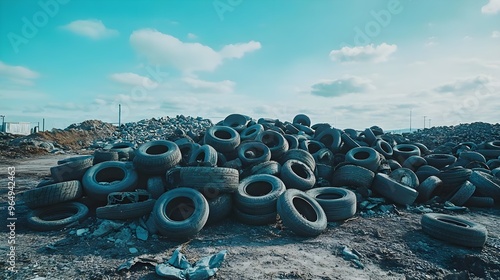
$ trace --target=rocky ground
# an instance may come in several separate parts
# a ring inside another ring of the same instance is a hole
[[[155,272],[154,266],[146,263],[168,259],[174,250],[179,246],[191,262],[224,249],[228,252],[226,258],[214,279],[500,279],[500,210],[498,206],[488,209],[470,208],[464,211],[446,211],[442,204],[416,205],[410,207],[392,206],[378,210],[371,214],[359,213],[352,218],[340,223],[329,223],[326,232],[315,238],[303,238],[297,236],[282,226],[280,222],[266,226],[251,226],[242,224],[232,217],[217,225],[204,228],[196,237],[185,243],[174,242],[157,235],[148,235],[146,240],[139,239],[138,229],[139,221],[118,223],[104,235],[95,234],[105,222],[94,217],[89,218],[82,224],[64,230],[48,232],[36,232],[27,228],[24,220],[29,210],[19,199],[15,208],[16,223],[15,234],[15,265],[17,273],[8,272],[8,254],[11,250],[8,240],[11,233],[6,226],[0,229],[0,279],[161,279]],[[9,180],[7,173],[8,167],[15,167],[16,194],[34,188],[41,178],[49,176],[49,167],[56,165],[57,161],[78,153],[91,153],[94,148],[121,138],[138,143],[161,138],[174,138],[183,131],[177,130],[189,122],[197,122],[194,134],[198,134],[213,123],[207,120],[179,116],[171,119],[153,119],[125,125],[118,129],[98,121],[89,121],[64,129],[20,138],[5,134],[0,136],[0,186],[6,186]],[[436,212],[459,216],[484,225],[488,231],[488,239],[483,249],[472,249],[453,245],[431,238],[422,231],[420,224],[421,210],[418,205]],[[450,141],[457,143],[473,139],[479,141],[499,139],[499,125],[475,124],[427,129],[404,137],[424,143],[432,149]],[[8,210],[7,189],[2,187],[0,191],[0,220],[7,221]],[[129,269],[118,271],[118,267],[125,262],[139,256],[141,261]],[[352,261],[352,255],[345,253],[347,249],[354,253],[359,260]],[[46,147],[38,142],[51,143],[55,148]]]

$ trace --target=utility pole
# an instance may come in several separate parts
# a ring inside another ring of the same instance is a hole
[[[42,131],[45,131],[45,118],[43,118],[42,126],[42,128],[43,126]]]
[[[424,120],[424,124],[423,129],[425,129],[426,121],[426,116],[425,115],[423,116]]]
[[[412,109],[410,109],[410,122],[409,127],[411,133],[412,130]]]
[[[431,128],[431,121],[430,117],[428,121],[429,123],[429,128]]]
[[[5,123],[4,118],[5,120],[5,115],[0,115],[0,116],[2,119],[2,129],[0,130],[2,133],[5,129]]]
[[[120,128],[121,124],[121,104],[119,104],[119,114],[118,125]]]

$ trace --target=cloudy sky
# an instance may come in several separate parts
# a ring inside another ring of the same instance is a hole
[[[255,118],[266,117],[290,120],[298,113],[308,114],[314,122],[328,122],[339,128],[361,129],[374,125],[387,129],[408,128],[410,111],[413,117],[412,127],[423,127],[423,116],[431,120],[431,125],[449,125],[479,121],[498,123],[500,115],[500,0],[444,0],[440,1],[382,0],[373,1],[347,0],[252,0],[92,1],[70,0],[2,1],[0,8],[0,115],[6,115],[6,121],[22,121],[37,122],[46,119],[46,128],[61,127],[88,119],[99,119],[110,122],[118,122],[118,104],[122,104],[122,122],[180,114],[205,117],[217,121],[232,113],[243,113]]]

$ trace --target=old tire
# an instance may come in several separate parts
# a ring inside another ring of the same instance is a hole
[[[461,185],[459,189],[457,191],[452,197],[447,200],[451,202],[455,205],[460,206],[464,205],[471,196],[472,196],[476,189],[475,185],[474,185],[468,181],[465,181],[465,183]]]
[[[63,162],[63,164],[51,167],[50,169],[51,175],[55,182],[61,182],[75,180],[81,180],[86,171],[92,166],[93,162],[93,156],[80,156],[78,157],[70,158]]]
[[[372,172],[376,172],[379,166],[380,160],[380,156],[378,152],[374,149],[369,147],[357,147],[359,148],[354,148],[349,151],[346,155],[345,161],[352,164],[364,167],[372,171]]]
[[[403,164],[406,159],[413,155],[420,156],[421,154],[420,150],[416,145],[408,144],[399,144],[393,147],[393,158],[399,162],[401,164]]]
[[[498,203],[500,200],[500,179],[497,178],[489,174],[479,171],[474,171],[470,176],[469,181],[476,186],[476,190],[480,193],[486,196],[491,197]]]
[[[102,162],[109,161],[118,161],[119,159],[119,157],[118,152],[114,151],[104,150],[95,150],[94,153],[93,165],[95,165]]]
[[[456,162],[457,158],[452,155],[446,154],[431,154],[424,157],[428,164],[435,167],[439,169],[441,169]]]
[[[169,169],[176,165],[181,161],[182,157],[179,147],[173,142],[165,140],[159,140],[157,141],[151,141],[143,144],[137,149],[135,157],[133,161],[136,169],[140,172],[150,175],[163,175]]]
[[[279,196],[286,190],[285,185],[279,178],[271,175],[264,174],[262,175],[253,175],[243,180],[238,186],[238,190],[235,194],[235,206],[242,212],[253,215],[261,215],[276,212],[276,203]]]
[[[264,127],[260,124],[256,124],[251,126],[250,126],[244,130],[240,133],[240,141],[242,142],[247,141],[251,141],[255,140],[260,133],[264,131]]]
[[[149,178],[148,177],[146,190],[150,193],[152,198],[154,199],[158,199],[162,194],[166,192],[166,179],[160,176],[154,176]]]
[[[333,221],[344,220],[352,217],[356,212],[356,195],[352,191],[345,189],[341,188],[329,187],[323,187],[321,188],[315,188],[307,191],[306,193],[312,197],[320,204],[326,215],[328,221]]]
[[[274,161],[270,161],[264,162],[256,165],[252,167],[250,171],[252,175],[263,174],[267,174],[276,176],[280,176],[281,170],[281,166],[278,162]]]
[[[22,198],[27,206],[32,209],[48,206],[77,199],[81,197],[83,193],[83,191],[80,181],[74,180],[49,185],[32,189],[22,193]]]
[[[205,144],[192,152],[188,161],[188,165],[191,166],[203,165],[204,166],[209,166],[213,167],[217,165],[218,160],[218,156],[217,152],[214,148],[209,145]]]
[[[84,204],[76,202],[68,202],[59,204],[43,208],[36,209],[28,213],[27,218],[27,225],[34,230],[43,231],[48,231],[60,229],[70,225],[74,223],[83,221],[88,214],[89,210]]]
[[[256,141],[246,142],[241,144],[238,148],[238,158],[241,160],[243,167],[246,167],[258,164],[264,162],[271,160],[271,152],[269,148],[264,143]]]
[[[277,212],[270,213],[258,215],[254,215],[245,213],[241,211],[236,208],[234,208],[235,217],[239,222],[250,225],[258,226],[271,224],[276,222],[277,214]]]
[[[271,130],[266,130],[268,131],[264,131],[257,136],[256,140],[261,142],[265,144],[270,149],[271,155],[271,159],[275,160],[280,158],[289,148],[288,142],[284,137],[283,135],[278,132]]]
[[[304,163],[298,160],[288,160],[282,165],[280,177],[287,189],[297,189],[305,191],[312,188],[316,184],[316,179],[312,170]]]
[[[392,158],[393,154],[393,149],[391,145],[389,143],[382,139],[377,139],[373,145],[373,148],[382,155],[386,158],[388,159]]]
[[[225,219],[231,214],[233,207],[233,199],[231,194],[222,194],[213,198],[206,198],[209,206],[209,216],[206,225],[212,225],[220,222]]]
[[[422,230],[426,233],[435,238],[455,244],[467,247],[483,247],[487,238],[487,231],[485,227],[477,223],[453,216],[449,215],[433,213],[424,214],[421,219]]]
[[[311,121],[309,117],[307,115],[303,114],[297,114],[293,119],[292,123],[295,124],[300,124],[309,127],[311,125]]]
[[[404,185],[412,188],[415,189],[419,186],[419,181],[417,176],[411,169],[405,168],[400,168],[393,171],[389,174],[389,178],[390,177],[396,181],[403,184]]]
[[[300,149],[289,149],[280,159],[280,163],[283,164],[287,161],[290,160],[297,160],[302,162],[306,164],[311,170],[315,170],[316,164],[314,157],[311,154],[304,150]]]
[[[403,205],[409,205],[413,204],[417,197],[418,193],[415,189],[411,188],[400,183],[386,175],[381,173],[377,173],[375,177],[372,187],[373,191],[374,190],[383,196],[398,204]]]
[[[494,207],[494,199],[490,197],[471,196],[464,205],[470,207],[486,208],[490,208]]]
[[[228,153],[234,151],[240,143],[241,139],[239,133],[231,127],[223,126],[213,126],[208,129],[205,134],[204,139],[204,143],[209,145],[219,152],[224,153]]]
[[[438,177],[434,176],[430,176],[424,180],[417,188],[418,194],[417,200],[421,202],[425,202],[429,200],[433,197],[434,191],[441,186],[442,182]]]
[[[155,203],[153,211],[154,220],[160,234],[169,238],[177,240],[185,240],[191,238],[199,232],[207,222],[209,214],[209,206],[207,201],[201,193],[193,189],[185,188],[178,188],[163,194]]]
[[[208,197],[214,197],[222,193],[232,193],[237,190],[239,183],[239,175],[238,170],[232,168],[218,167],[177,167],[179,168],[174,168],[168,171],[166,177],[167,183],[167,187],[173,188],[178,187],[186,187],[198,190]]]
[[[150,214],[155,204],[156,200],[154,199],[149,199],[144,201],[132,203],[122,204],[116,204],[103,206],[96,209],[96,217],[101,219],[118,220],[126,220],[139,218]]]
[[[310,237],[317,236],[325,230],[327,226],[327,219],[325,213],[318,202],[313,198],[300,190],[294,189],[288,189],[278,198],[277,205],[277,211],[284,225],[299,236],[305,236]]]
[[[354,165],[343,165],[335,170],[333,174],[331,182],[332,186],[340,187],[345,186],[359,187],[370,188],[375,177],[375,173],[363,167]]]

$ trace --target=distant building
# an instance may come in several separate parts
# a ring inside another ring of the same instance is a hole
[[[2,126],[0,131],[13,134],[20,135],[27,135],[31,134],[31,123],[29,122],[4,122],[4,127]],[[0,125],[1,127],[1,122]]]

